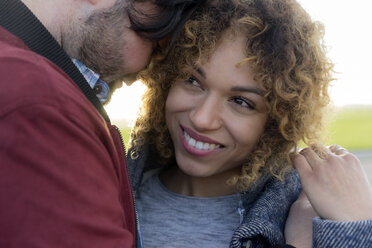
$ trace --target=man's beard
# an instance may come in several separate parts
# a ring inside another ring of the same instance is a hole
[[[67,31],[65,37],[66,44],[64,48],[69,55],[81,61],[89,68],[100,75],[100,79],[108,83],[112,94],[116,89],[121,87],[123,81],[127,78],[135,79],[135,75],[125,75],[124,69],[125,65],[125,58],[123,56],[122,50],[125,45],[124,33],[126,28],[125,23],[129,25],[127,17],[127,11],[125,5],[125,1],[118,0],[113,6],[107,9],[94,12],[81,24],[74,24],[79,27]]]

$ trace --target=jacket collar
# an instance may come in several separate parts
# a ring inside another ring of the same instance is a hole
[[[298,175],[296,171],[294,170],[285,175],[283,182],[273,177],[267,177],[267,180],[261,180],[253,192],[246,192],[241,194],[242,198],[241,198],[243,206],[247,207],[244,212],[243,220],[240,227],[234,233],[230,247],[241,247],[242,243],[247,240],[252,240],[254,247],[284,247],[285,242],[284,235],[283,236],[285,222],[291,205],[298,197],[302,189]]]

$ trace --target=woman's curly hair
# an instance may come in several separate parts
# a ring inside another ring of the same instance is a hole
[[[175,81],[184,77],[183,72],[186,67],[207,62],[221,38],[227,31],[246,38],[246,52],[247,56],[245,60],[254,71],[256,80],[260,82],[265,92],[264,98],[269,115],[265,130],[253,152],[242,166],[241,174],[228,181],[239,189],[247,189],[265,173],[269,172],[280,179],[292,168],[290,155],[296,151],[300,142],[312,146],[319,144],[323,128],[323,109],[329,102],[328,87],[332,79],[333,65],[326,56],[326,51],[323,41],[323,27],[320,23],[312,21],[310,17],[295,0],[215,0],[209,5],[195,12],[183,29],[171,50],[164,56],[155,56],[146,70],[139,74],[148,88],[144,96],[140,115],[134,125],[131,143],[132,158],[134,158],[145,144],[149,144],[159,156],[157,163],[168,164],[174,163],[173,145],[165,121],[165,103],[170,88]]]

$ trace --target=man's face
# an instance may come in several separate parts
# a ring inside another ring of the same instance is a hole
[[[136,73],[147,65],[153,48],[153,43],[142,38],[129,28],[130,24],[126,8],[126,1],[118,0],[110,7],[97,10],[92,13],[77,30],[79,32],[70,31],[68,38],[77,41],[75,44],[79,47],[72,56],[74,56],[79,59],[90,68],[101,75],[102,79],[108,83],[112,89],[118,87],[115,84],[119,82],[119,88],[122,80],[130,83],[135,79]],[[139,7],[146,11],[154,11],[154,7],[149,4],[144,4]]]

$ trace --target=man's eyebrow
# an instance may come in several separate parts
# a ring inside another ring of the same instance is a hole
[[[236,86],[231,88],[231,91],[248,92],[254,93],[261,96],[264,96],[265,93],[264,90],[260,89],[261,88],[251,87],[246,87]]]
[[[203,69],[198,66],[195,66],[194,69],[197,73],[198,72],[204,79],[208,78],[206,76],[206,74],[203,70]]]

